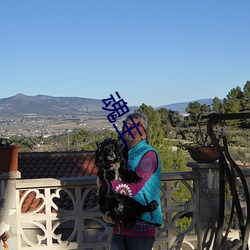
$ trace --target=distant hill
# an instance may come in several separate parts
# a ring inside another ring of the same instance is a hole
[[[48,115],[74,115],[86,113],[94,115],[107,115],[107,111],[103,111],[102,108],[104,105],[102,101],[97,99],[86,98],[76,97],[55,97],[44,95],[29,96],[22,94],[18,94],[12,97],[4,98],[0,99],[0,115],[10,115],[25,114]],[[180,103],[170,104],[157,107],[154,109],[165,108],[185,114],[185,109],[189,102],[182,102]],[[214,99],[210,99],[204,99],[196,100],[200,103],[210,105]],[[136,109],[139,107],[133,106],[128,107],[131,111]]]
[[[37,115],[74,114],[80,113],[84,111],[87,112],[93,112],[102,111],[103,104],[101,100],[87,98],[69,97],[55,97],[43,95],[29,96],[22,94],[17,94],[17,95],[7,98],[0,99],[0,114],[5,114],[36,113]]]
[[[174,104],[165,105],[157,107],[156,108],[156,109],[163,108],[169,109],[173,111],[177,111],[181,113],[182,114],[187,114],[187,112],[185,110],[190,102],[194,102],[196,101],[202,104],[203,106],[203,104],[210,105],[213,103],[213,98],[210,98],[206,99],[201,99],[193,101],[187,102],[174,103]]]
[[[74,97],[55,97],[44,95],[29,96],[20,93],[16,95],[8,98],[4,98],[0,99],[0,115],[10,115],[25,114],[48,115],[69,115],[86,114],[107,115],[107,111],[103,111],[104,104],[101,100],[88,98]],[[135,109],[138,107],[129,107],[130,111]]]

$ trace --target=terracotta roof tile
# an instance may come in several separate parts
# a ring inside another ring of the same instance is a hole
[[[94,151],[81,151],[83,152],[55,153],[42,152],[30,153],[19,153],[18,164],[19,171],[21,172],[21,179],[46,178],[57,178],[68,177],[87,176],[96,175],[97,171],[95,164]]]
[[[91,208],[97,205],[98,204],[97,195],[97,189],[92,189],[86,197],[83,203],[83,209],[86,209]]]
[[[97,169],[95,162],[94,151],[83,151],[81,152],[64,152],[60,153],[56,152],[52,153],[45,152],[27,153],[19,153],[18,164],[19,171],[21,172],[21,179],[48,178],[66,178],[70,177],[93,176],[97,176]],[[22,213],[30,212],[40,207],[41,207],[40,213],[44,213],[45,209],[44,202],[41,198],[36,198],[36,193],[31,191],[28,195],[24,193],[27,191],[20,191],[20,198],[27,195],[24,200],[22,207]],[[55,197],[53,200],[59,209],[70,210],[74,210],[73,204],[71,199],[67,192],[63,190],[59,191],[60,197]],[[83,206],[84,209],[90,208],[97,205],[97,195],[96,190],[94,187],[89,194],[85,199]],[[52,212],[58,213],[58,211],[54,208],[52,208]],[[73,188],[70,192],[74,192]]]

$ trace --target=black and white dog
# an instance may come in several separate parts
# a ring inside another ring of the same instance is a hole
[[[96,156],[95,154],[96,165],[99,169],[98,176],[102,184],[99,191],[99,203],[100,209],[103,214],[109,210],[109,215],[115,223],[123,222],[125,226],[132,226],[141,216],[143,212],[148,212],[152,213],[157,207],[158,203],[154,200],[148,203],[146,199],[147,205],[145,206],[136,201],[132,198],[128,196],[116,193],[112,188],[111,181],[115,179],[117,180],[121,180],[128,183],[136,183],[142,179],[132,170],[128,171],[126,167],[127,157],[127,150],[124,145],[122,141],[118,141],[113,139],[106,139],[97,145]]]

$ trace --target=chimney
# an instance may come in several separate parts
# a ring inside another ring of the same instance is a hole
[[[13,172],[17,172],[18,168],[18,152],[19,146],[17,145],[6,145],[0,144],[0,173]]]
[[[2,250],[2,242],[6,250],[9,246],[9,249],[18,249],[18,243],[17,220],[17,203],[16,199],[17,195],[16,186],[17,179],[20,179],[21,175],[18,169],[18,152],[19,146],[11,144],[3,145],[0,141],[0,235],[0,247]]]

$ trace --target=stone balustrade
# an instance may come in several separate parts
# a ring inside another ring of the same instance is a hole
[[[63,179],[32,179],[22,180],[18,173],[10,178],[0,175],[1,191],[0,189],[1,218],[0,225],[6,225],[10,236],[7,242],[9,249],[25,250],[36,249],[76,249],[80,250],[107,249],[111,238],[112,229],[102,219],[97,200],[96,177],[67,178]],[[162,173],[161,203],[164,224],[158,228],[154,248],[158,250],[173,249],[212,249],[213,239],[216,229],[216,223],[218,215],[219,194],[218,187],[218,163],[209,164],[187,163],[191,171],[174,173]],[[239,231],[236,227],[230,231],[228,239],[239,239]],[[33,196],[33,209],[25,209],[26,204]],[[249,184],[250,170],[244,169],[244,174]],[[61,202],[62,198],[68,202],[69,206]],[[241,204],[244,208],[244,198]]]

